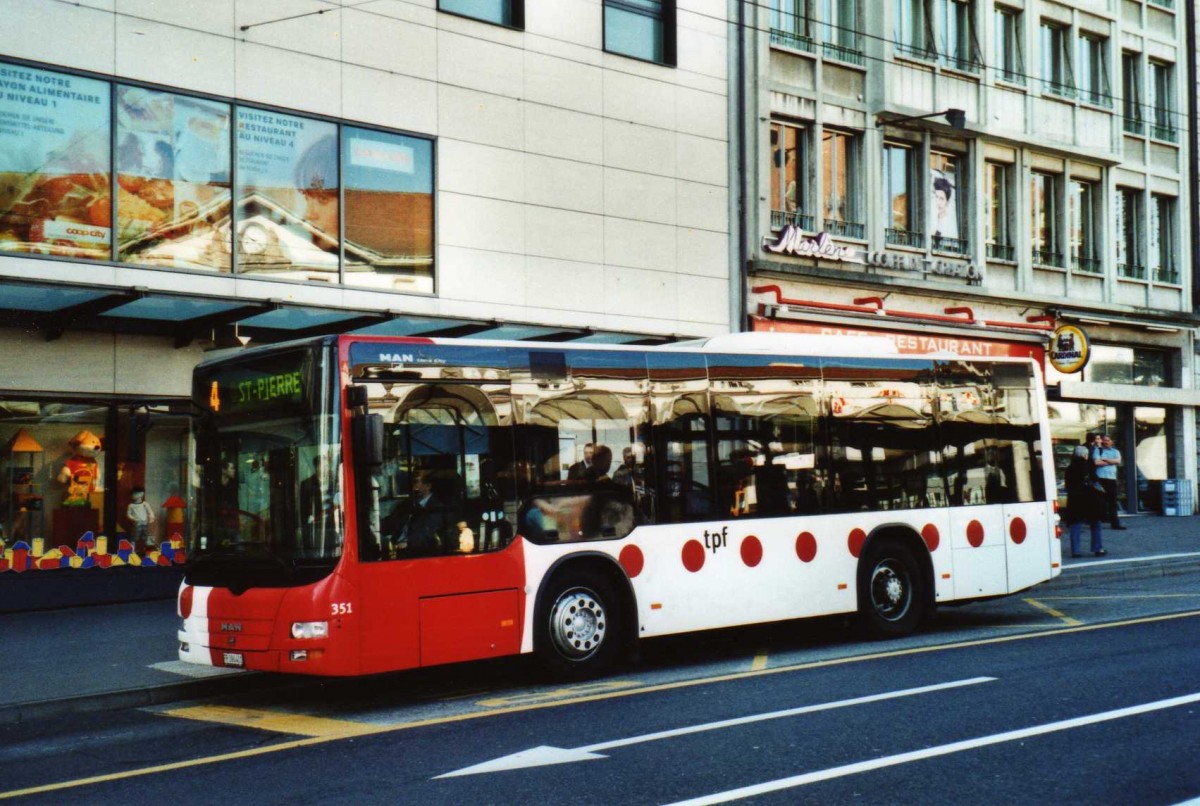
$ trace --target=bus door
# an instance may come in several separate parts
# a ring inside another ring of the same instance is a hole
[[[1003,504],[1009,592],[1024,589],[1045,579],[1051,562],[1058,559],[1054,552],[1057,542],[1053,532],[1051,500],[1055,493],[1046,489],[1042,452],[1051,448],[1042,444],[1039,412],[1031,365],[1019,363],[992,365],[992,384],[995,396],[997,440],[993,461],[995,468],[991,494]]]
[[[1008,485],[997,464],[1001,446],[996,396],[991,383],[990,366],[963,361],[938,362],[938,391],[939,431],[944,445],[942,455],[950,508],[950,532],[953,555],[954,598],[964,599],[1008,593],[1005,501]]]
[[[486,346],[405,344],[405,351],[386,350],[393,362],[373,367],[354,366],[355,382],[368,382],[370,411],[384,418],[384,461],[368,484],[366,515],[359,515],[359,583],[364,609],[364,669],[423,666],[513,654],[519,651],[523,579],[522,558],[513,543],[515,511],[509,374],[504,349]]]

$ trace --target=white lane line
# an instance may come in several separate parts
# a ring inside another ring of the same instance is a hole
[[[831,702],[736,718],[636,736],[570,749],[540,746],[440,775],[435,779],[605,758],[598,752],[625,746],[764,721],[877,702],[996,681],[991,676],[967,679]]]
[[[734,789],[673,803],[668,806],[703,806],[707,804],[717,804],[797,787],[813,783],[875,770],[883,768],[1027,738],[1200,702],[1200,692],[1168,699],[1060,721],[952,743],[940,746],[855,763]]]

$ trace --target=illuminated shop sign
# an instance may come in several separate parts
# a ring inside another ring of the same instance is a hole
[[[773,242],[764,242],[763,248],[773,253],[863,265],[869,268],[920,274],[924,277],[932,276],[964,279],[973,285],[982,283],[983,275],[981,270],[973,263],[882,251],[867,251],[837,244],[826,231],[813,236],[806,236],[797,226],[787,225]]]
[[[1073,325],[1061,325],[1053,333],[1047,355],[1052,366],[1062,374],[1071,374],[1079,372],[1087,364],[1090,352],[1088,337],[1082,329]]]

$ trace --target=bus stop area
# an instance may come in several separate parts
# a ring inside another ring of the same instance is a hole
[[[144,706],[279,686],[280,676],[188,665],[177,661],[176,633],[180,623],[173,598],[152,601],[54,610],[0,614],[0,724],[12,724],[64,714]],[[1064,571],[1058,578],[1042,586],[1041,590],[1067,588],[1105,579],[1135,579],[1200,571],[1200,515],[1183,517],[1137,516],[1123,518],[1126,530],[1104,530],[1104,544],[1109,556],[1072,559],[1064,536]]]

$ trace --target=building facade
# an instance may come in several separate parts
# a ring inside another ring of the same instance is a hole
[[[727,332],[731,327],[729,136],[726,3],[710,0],[378,0],[369,4],[298,0],[206,0],[205,4],[123,0],[90,4],[13,0],[6,4],[0,58],[0,524],[0,610],[67,601],[156,595],[175,581],[162,568],[182,561],[170,539],[186,527],[190,467],[188,402],[191,369],[207,350],[339,331],[648,343]]]
[[[886,332],[905,353],[1038,354],[1057,325],[1072,325],[1090,345],[1090,361],[1068,375],[1047,364],[1056,455],[1065,458],[1088,431],[1108,431],[1125,455],[1120,495],[1125,512],[1158,511],[1163,480],[1195,478],[1197,393],[1194,372],[1188,127],[1184,89],[1189,72],[1185,13],[1173,0],[871,0],[771,0],[745,5],[740,60],[748,88],[738,126],[745,143],[744,232],[749,327],[820,332]]]

